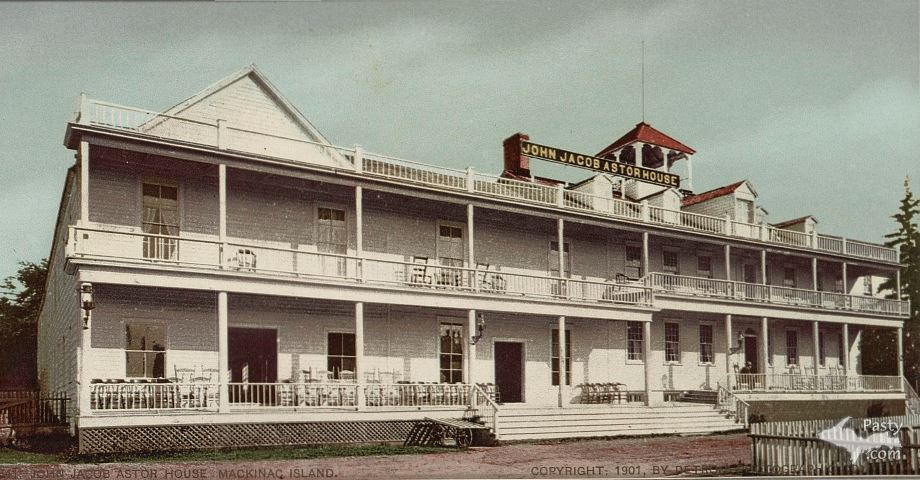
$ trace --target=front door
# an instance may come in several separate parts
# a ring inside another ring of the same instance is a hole
[[[243,328],[228,328],[228,361],[231,374],[231,383],[275,383],[277,379],[277,332],[273,329]],[[231,401],[238,402],[254,401],[252,399],[271,397],[263,391],[271,386],[251,387],[234,386],[230,388]]]
[[[519,342],[495,342],[494,346],[495,352],[495,379],[500,401],[506,403],[523,402],[523,344]]]
[[[747,335],[744,340],[745,358],[746,363],[751,362],[752,368],[750,373],[760,373],[758,362],[758,357],[757,338],[754,336]]]

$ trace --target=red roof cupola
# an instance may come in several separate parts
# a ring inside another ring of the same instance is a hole
[[[624,147],[636,142],[640,142],[657,146],[684,153],[690,155],[695,154],[695,150],[689,147],[654,128],[650,125],[644,122],[639,122],[633,129],[599,152],[596,156],[603,157]]]

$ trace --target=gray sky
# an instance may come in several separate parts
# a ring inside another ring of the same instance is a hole
[[[819,219],[820,232],[877,242],[894,227],[890,215],[896,211],[905,175],[911,175],[920,194],[920,117],[918,0],[873,2],[550,2],[222,3],[181,4],[177,3],[0,3],[0,203],[0,277],[14,273],[18,260],[37,260],[48,255],[64,174],[75,158],[61,143],[81,90],[99,99],[155,110],[164,109],[252,62],[333,142],[433,164],[500,171],[502,139],[518,131],[530,134],[532,141],[593,154],[640,122],[640,43],[646,42],[646,121],[697,150],[694,161],[695,187],[699,191],[746,178],[753,182],[773,222],[811,213]],[[537,163],[536,173],[578,179],[585,173]]]

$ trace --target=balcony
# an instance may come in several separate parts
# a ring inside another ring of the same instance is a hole
[[[706,278],[685,276],[661,273],[652,273],[646,277],[646,284],[659,294],[689,297],[702,297],[794,307],[891,315],[901,317],[909,317],[910,313],[909,301],[905,301],[818,291]]]
[[[236,128],[232,125],[204,122],[85,98],[75,124],[114,130],[233,152],[270,157],[300,166],[315,164],[318,158],[332,159],[348,166],[356,174],[406,185],[467,194],[540,206],[548,206],[565,210],[684,231],[793,247],[895,264],[899,262],[897,250],[878,245],[832,236],[812,235],[790,230],[779,229],[763,224],[751,224],[728,219],[657,207],[569,190],[475,172],[471,169],[461,170],[423,164],[387,156],[272,134]]]
[[[743,374],[735,373],[728,375],[727,380],[729,389],[735,393],[812,393],[835,392],[890,393],[902,392],[902,378],[897,376],[863,375],[844,375],[775,374],[769,373]]]
[[[461,292],[509,299],[514,298],[538,299],[586,304],[615,304],[647,307],[652,305],[652,291],[648,286],[523,273],[498,266],[479,266],[475,268],[437,265],[429,262],[409,261],[383,258],[364,258],[235,241],[221,242],[207,236],[191,238],[139,233],[132,228],[111,226],[70,227],[68,235],[67,258],[116,262],[122,264],[193,268],[205,271],[255,275],[264,275],[330,284],[350,284],[371,287],[385,287],[428,292]]]

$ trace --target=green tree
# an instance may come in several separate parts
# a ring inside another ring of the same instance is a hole
[[[38,263],[20,262],[20,267],[16,275],[6,278],[0,286],[4,293],[0,300],[0,365],[5,365],[0,371],[0,386],[13,387],[35,387],[37,379],[36,368],[37,348],[36,344],[38,319],[44,295],[48,268],[48,263],[46,258]]]
[[[897,225],[897,231],[886,235],[886,246],[899,249],[901,295],[899,300],[910,300],[911,305],[910,317],[904,323],[904,375],[916,385],[920,378],[920,232],[917,222],[920,217],[920,199],[915,199],[910,187],[910,179],[906,178],[904,182],[905,195],[901,201],[898,212],[892,216]],[[873,331],[864,340],[869,342],[864,348],[863,358],[886,356],[893,359],[896,345],[889,333]],[[897,284],[895,278],[891,278],[880,285],[879,290],[887,290],[893,293],[888,298],[897,298]]]

